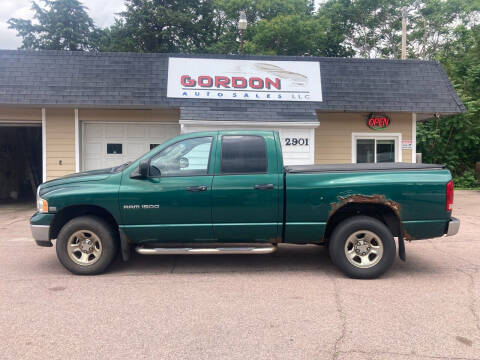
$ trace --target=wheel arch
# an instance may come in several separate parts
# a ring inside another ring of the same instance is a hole
[[[346,202],[334,208],[327,221],[324,238],[327,242],[336,226],[344,220],[353,216],[360,215],[365,215],[377,219],[386,225],[389,229],[394,237],[398,237],[399,255],[402,260],[406,259],[404,243],[404,237],[408,238],[403,227],[399,212],[399,207],[393,207],[387,202],[368,202],[353,201],[349,202]]]
[[[50,240],[57,238],[60,231],[65,224],[72,219],[80,216],[89,215],[100,217],[110,225],[111,225],[118,238],[119,234],[119,227],[117,222],[113,215],[109,211],[104,208],[100,206],[94,205],[74,205],[63,208],[59,211],[55,216],[50,226],[50,232],[49,236]]]

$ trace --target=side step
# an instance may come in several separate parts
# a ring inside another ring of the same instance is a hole
[[[277,249],[277,245],[270,245],[268,246],[264,246],[256,247],[252,246],[230,247],[207,247],[203,248],[185,247],[160,247],[152,248],[140,246],[136,247],[135,249],[138,254],[147,255],[177,255],[188,254],[192,255],[197,254],[267,254],[275,252]]]

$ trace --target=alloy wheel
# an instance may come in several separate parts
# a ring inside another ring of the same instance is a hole
[[[95,263],[100,259],[102,252],[102,244],[100,238],[96,234],[89,230],[79,230],[72,234],[69,238],[67,242],[67,252],[69,256],[72,261],[79,265],[86,266],[91,265]]]
[[[345,243],[345,254],[349,262],[356,267],[361,268],[369,268],[375,266],[382,259],[384,248],[383,243],[379,236],[373,232],[366,230],[361,230],[353,233],[348,237]]]

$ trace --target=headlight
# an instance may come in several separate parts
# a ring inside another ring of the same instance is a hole
[[[37,208],[38,212],[43,213],[48,213],[48,202],[45,200],[41,198],[38,198],[37,201]]]

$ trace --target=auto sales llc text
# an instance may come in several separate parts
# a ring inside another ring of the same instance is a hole
[[[286,93],[264,92],[247,91],[243,92],[233,91],[227,91],[223,90],[219,91],[205,90],[206,89],[186,90],[184,89],[181,96],[190,98],[194,97],[201,98],[223,98],[227,99],[248,100],[290,100],[294,101],[303,100],[309,101],[310,95],[307,93],[302,93],[290,92]]]

